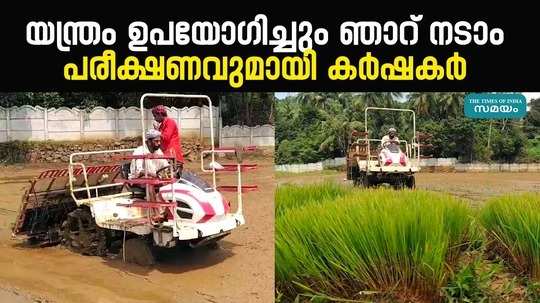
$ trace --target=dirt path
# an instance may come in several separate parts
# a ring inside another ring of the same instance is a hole
[[[161,255],[160,263],[156,267],[148,268],[125,264],[121,260],[82,256],[70,252],[58,246],[45,248],[30,248],[10,239],[10,224],[14,221],[26,180],[42,169],[38,166],[24,167],[9,166],[0,168],[0,269],[0,286],[10,285],[38,297],[43,297],[53,302],[97,302],[101,303],[114,302],[272,302],[274,298],[274,179],[272,159],[256,159],[260,169],[246,175],[244,183],[259,184],[259,191],[246,194],[244,205],[246,224],[223,241],[219,250],[211,250],[207,248],[170,250]],[[224,175],[218,179],[225,184],[235,184],[234,175]],[[0,293],[0,302],[12,302],[1,299],[10,294]],[[235,201],[234,195],[226,195],[230,200]],[[196,163],[188,166],[196,171]]]
[[[19,303],[34,303],[39,302],[43,303],[48,301],[44,301],[38,298],[34,298],[27,294],[21,293],[19,290],[13,289],[0,288],[0,302]]]

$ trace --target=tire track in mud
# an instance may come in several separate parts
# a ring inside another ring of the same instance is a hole
[[[0,302],[17,303],[53,303],[52,301],[42,298],[37,297],[20,290],[16,288],[10,287],[0,287]]]
[[[0,215],[6,215],[13,214],[17,212],[16,210],[9,209],[0,207]]]

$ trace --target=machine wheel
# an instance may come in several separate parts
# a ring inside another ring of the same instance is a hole
[[[353,179],[353,186],[356,187],[361,186],[361,177],[357,177]]]
[[[107,240],[105,230],[97,226],[89,210],[85,208],[79,208],[69,213],[62,225],[62,244],[71,251],[85,255],[89,255],[104,256],[107,251]]]
[[[406,187],[410,189],[414,189],[415,187],[415,176],[409,176],[406,181]]]
[[[220,243],[219,245],[218,241],[213,241],[211,242],[206,245],[209,249],[214,250],[216,250],[220,248]]]
[[[141,238],[132,238],[127,240],[126,241],[124,246],[120,252],[120,257],[123,258],[125,253],[125,261],[129,263],[134,263],[143,266],[150,266],[155,264],[155,257],[149,243],[145,239]]]
[[[368,188],[372,185],[368,177],[364,172],[360,173],[356,179],[354,179],[354,185],[363,188]]]
[[[357,165],[349,165],[349,162],[347,162],[347,180],[353,180],[353,183],[356,187],[356,180],[359,176],[359,170]]]
[[[395,190],[400,190],[404,188],[405,179],[400,178],[396,180],[392,185]]]

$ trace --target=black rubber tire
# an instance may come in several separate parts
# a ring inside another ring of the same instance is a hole
[[[362,186],[361,179],[360,177],[356,177],[358,178],[354,178],[353,181],[353,185],[354,187],[358,187]]]
[[[107,242],[105,230],[102,229],[96,225],[95,221],[90,212],[87,208],[80,208],[68,213],[66,220],[62,223],[61,232],[62,239],[61,242],[66,248],[73,252],[85,255],[102,256],[106,255],[107,251]]]
[[[219,241],[213,241],[209,242],[206,246],[208,248],[212,250],[216,250],[220,248],[220,246]]]
[[[375,186],[376,184],[373,180],[369,179],[371,178],[365,174],[363,176],[363,187],[365,188],[369,188]]]
[[[407,180],[406,181],[406,187],[410,189],[415,189],[416,185],[415,187],[415,176],[409,176]]]
[[[404,178],[400,178],[396,180],[392,185],[395,190],[400,190],[404,189],[406,181],[406,179]]]
[[[143,266],[151,266],[156,263],[154,253],[149,243],[145,239],[141,238],[132,238],[127,240],[126,241],[124,247],[120,251],[120,258],[124,258],[124,249],[125,251],[125,261],[128,263],[132,263],[137,264]]]
[[[372,185],[368,177],[364,172],[360,173],[356,179],[354,179],[354,185],[359,187],[362,188],[368,188]]]

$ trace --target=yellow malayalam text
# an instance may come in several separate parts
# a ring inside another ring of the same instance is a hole
[[[251,56],[246,58],[238,56],[210,56],[206,57],[192,56],[150,56],[140,59],[135,56],[128,56],[122,60],[118,59],[114,50],[106,50],[100,55],[91,57],[83,56],[81,64],[69,63],[64,66],[64,79],[69,80],[146,80],[154,81],[169,80],[194,81],[198,80],[219,81],[226,81],[233,88],[240,88],[248,81],[281,80],[317,80],[317,53],[310,48],[297,55],[280,57],[274,56],[263,57]],[[433,56],[425,56],[418,64],[413,56],[396,56],[392,62],[383,62],[369,52],[354,63],[347,56],[340,56],[336,58],[334,64],[328,68],[328,79],[333,80],[461,80],[466,79],[467,69],[467,61],[456,52],[441,63]]]
[[[92,57],[84,56],[80,65],[69,63],[64,66],[64,79],[69,80],[178,80],[200,80],[227,81],[232,88],[239,88],[247,81],[276,80],[280,79],[291,80],[317,80],[316,55],[314,50],[309,49],[297,56],[287,56],[283,57],[271,56],[264,58],[257,56],[252,56],[245,58],[239,56],[225,57],[210,56],[201,58],[197,56],[149,56],[142,60],[134,56],[128,56],[118,64],[116,53],[112,50],[105,50],[102,55]]]
[[[427,56],[422,59],[420,64],[415,65],[415,58],[412,56],[398,56],[394,58],[393,62],[389,63],[379,62],[381,61],[370,53],[372,52],[367,52],[365,56],[361,57],[357,62],[359,64],[352,64],[350,59],[345,56],[339,56],[328,70],[328,77],[332,80],[352,80],[356,79],[365,80],[376,80],[380,79],[385,80],[461,80],[465,79],[467,71],[467,64],[465,59],[456,52],[448,58],[442,66],[434,56]]]

